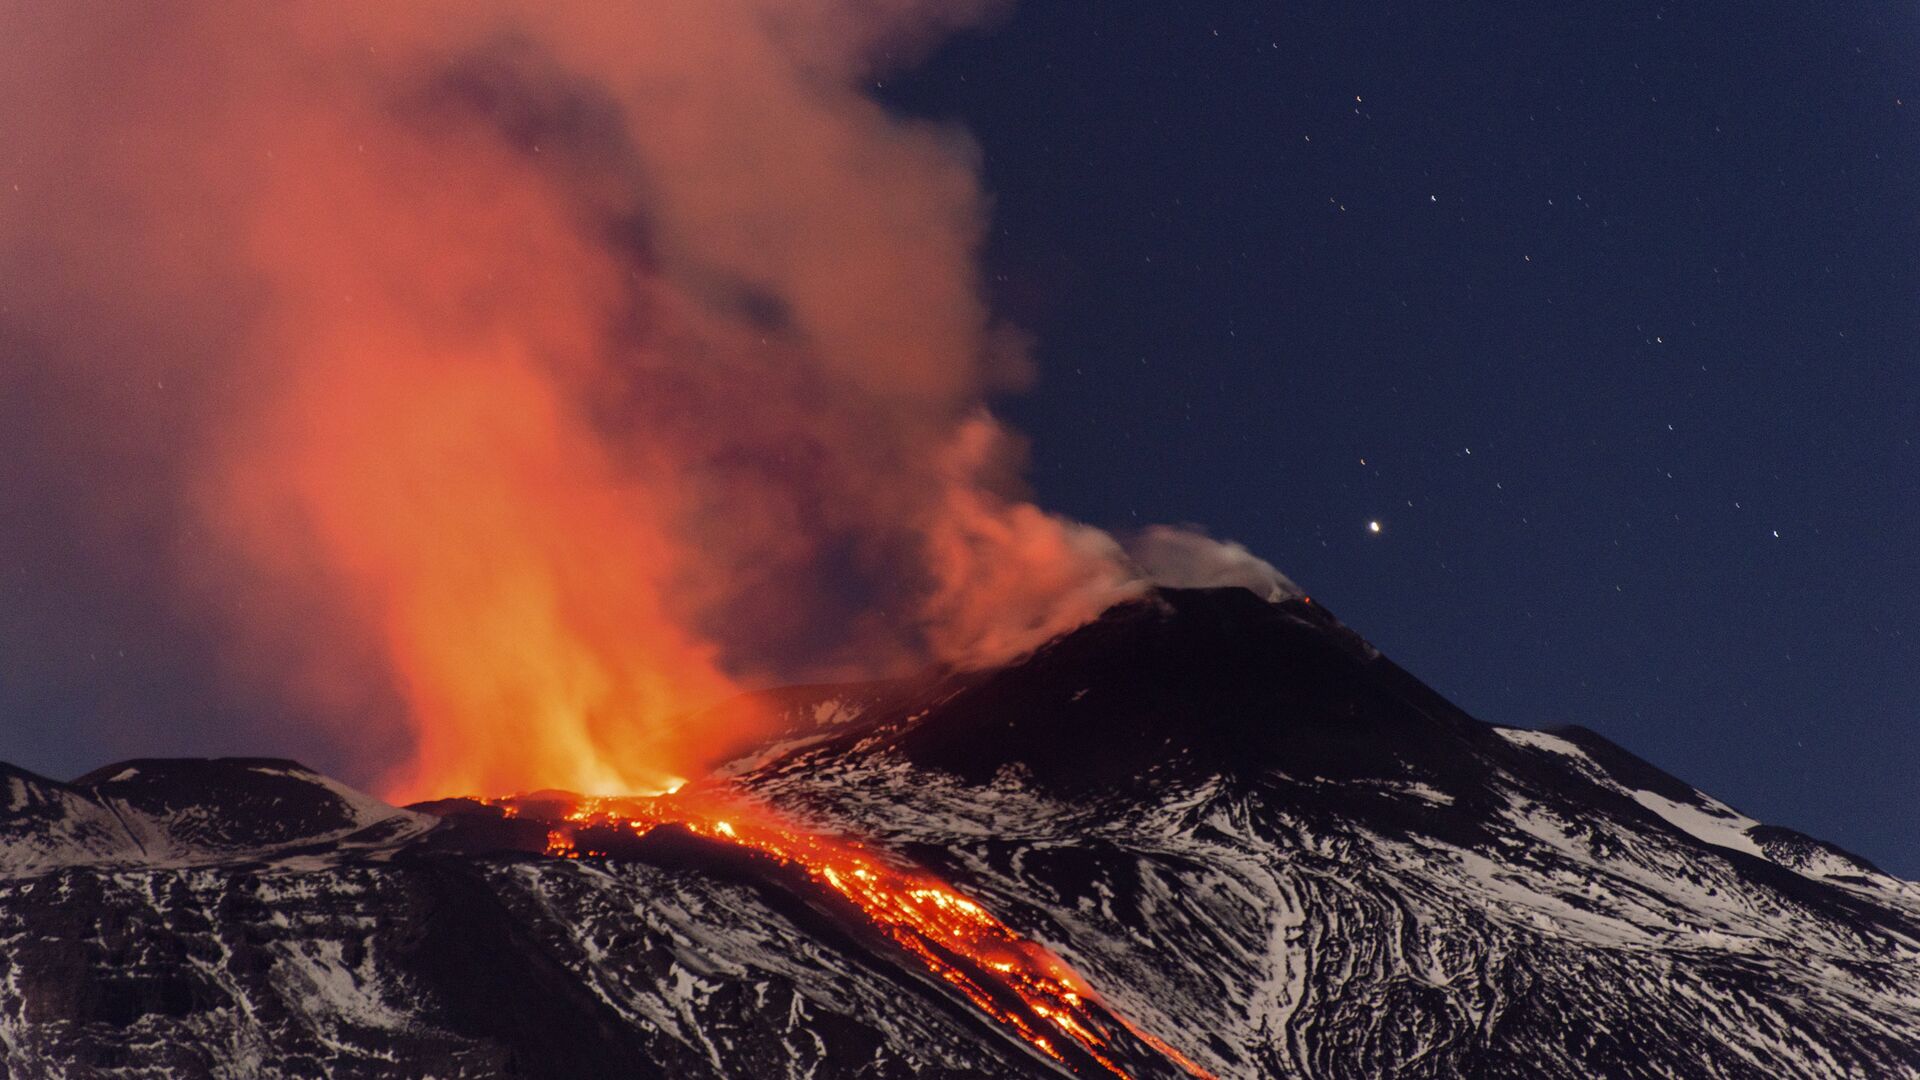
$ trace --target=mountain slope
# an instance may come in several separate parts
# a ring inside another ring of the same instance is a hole
[[[1753,823],[1589,732],[1539,733],[1475,723],[1305,604],[1252,605],[1246,595],[1163,593],[956,692],[926,718],[876,717],[869,729],[754,778],[763,797],[864,835],[885,837],[1048,941],[1141,1021],[1162,1031],[1205,1030],[1219,1046],[1201,1061],[1228,1075],[1405,1075],[1888,1076],[1920,1071],[1920,891],[1826,845]],[[1075,756],[1124,779],[1117,785],[1084,784]]]
[[[1111,1059],[1129,1076],[1186,1076],[1179,1053],[1217,1076],[1920,1076],[1920,890],[1828,844],[1748,819],[1588,731],[1531,732],[1483,725],[1452,707],[1309,601],[1269,604],[1241,590],[1161,590],[1001,669],[874,686],[791,688],[759,698],[781,723],[700,790],[742,791],[792,819],[928,869],[1085,976],[1091,1009],[1117,1017]],[[598,840],[606,858],[552,858],[550,831],[573,832],[564,795],[391,809],[288,762],[227,761],[114,765],[69,784],[0,771],[0,1071],[7,1075],[1000,1076],[1107,1075],[1090,1057],[1042,1053],[797,866],[678,827]]]

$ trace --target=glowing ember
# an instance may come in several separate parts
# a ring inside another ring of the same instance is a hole
[[[1130,1078],[1116,1058],[1114,1039],[1121,1029],[1192,1076],[1212,1080],[1211,1075],[1176,1049],[1118,1015],[1062,960],[1017,932],[975,902],[920,869],[905,867],[855,841],[827,837],[781,821],[763,808],[706,793],[699,797],[585,798],[548,832],[547,853],[574,859],[608,854],[588,845],[593,833],[609,830],[638,837],[671,823],[708,839],[735,844],[804,871],[810,879],[845,900],[872,925],[977,1008],[1046,1056],[1071,1067],[1065,1048],[1076,1050],[1115,1077]],[[509,800],[500,801],[510,815],[522,812]]]

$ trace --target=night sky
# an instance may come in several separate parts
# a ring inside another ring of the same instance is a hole
[[[1034,481],[1043,504],[1114,529],[1154,521],[1195,521],[1266,556],[1404,665],[1485,721],[1524,726],[1585,724],[1752,815],[1831,839],[1909,877],[1919,876],[1920,686],[1915,346],[1920,234],[1920,31],[1910,7],[1886,3],[1613,5],[1570,16],[1566,6],[1106,1],[1029,4],[880,90],[904,110],[963,123],[980,141],[996,206],[990,260],[998,303],[1038,337],[1041,382],[999,408],[1033,438]]]

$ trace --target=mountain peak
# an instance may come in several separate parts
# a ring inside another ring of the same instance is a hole
[[[1054,640],[1020,662],[980,675],[899,740],[911,760],[978,779],[1015,763],[1048,786],[1068,788],[1137,784],[1173,768],[1218,773],[1278,770],[1298,775],[1352,778],[1400,776],[1406,753],[1446,754],[1444,744],[1457,740],[1464,716],[1382,657],[1323,607],[1304,597],[1271,602],[1242,587],[1195,589],[1163,588],[1110,609],[1097,620]]]
[[[73,787],[90,788],[138,782],[142,785],[220,782],[231,782],[258,775],[302,775],[317,778],[322,774],[292,759],[269,757],[218,757],[214,758],[133,758],[100,767],[70,781]]]
[[[18,813],[0,833],[0,872],[83,863],[130,865],[182,865],[268,854],[284,856],[298,849],[340,850],[425,830],[434,819],[405,812],[289,759],[264,757],[130,759],[90,771],[68,783],[46,781],[23,772],[7,777],[6,805]]]

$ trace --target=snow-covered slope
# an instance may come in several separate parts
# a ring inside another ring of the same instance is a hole
[[[1241,590],[1171,591],[1124,606],[1007,669],[879,686],[792,688],[734,705],[775,721],[718,779],[817,827],[928,868],[1070,963],[1114,1012],[1221,1077],[1920,1077],[1920,889],[1828,844],[1750,819],[1587,731],[1498,729],[1461,714],[1310,602],[1265,603]],[[559,804],[523,799],[508,812],[468,800],[399,812],[285,762],[129,762],[67,784],[0,770],[0,1076],[1059,1076],[1071,1071],[1021,1041],[794,870],[667,828],[597,860],[543,855]],[[1143,1052],[1125,1060],[1132,1076],[1186,1075],[1171,1058]]]
[[[1109,617],[1018,665],[956,690],[926,717],[877,716],[856,736],[793,758],[752,777],[763,798],[909,851],[1049,943],[1144,1025],[1164,1033],[1205,1032],[1189,1052],[1221,1076],[1920,1076],[1920,889],[1833,847],[1747,818],[1587,731],[1535,732],[1486,726],[1461,714],[1308,604],[1252,605],[1239,593],[1173,594]]]

